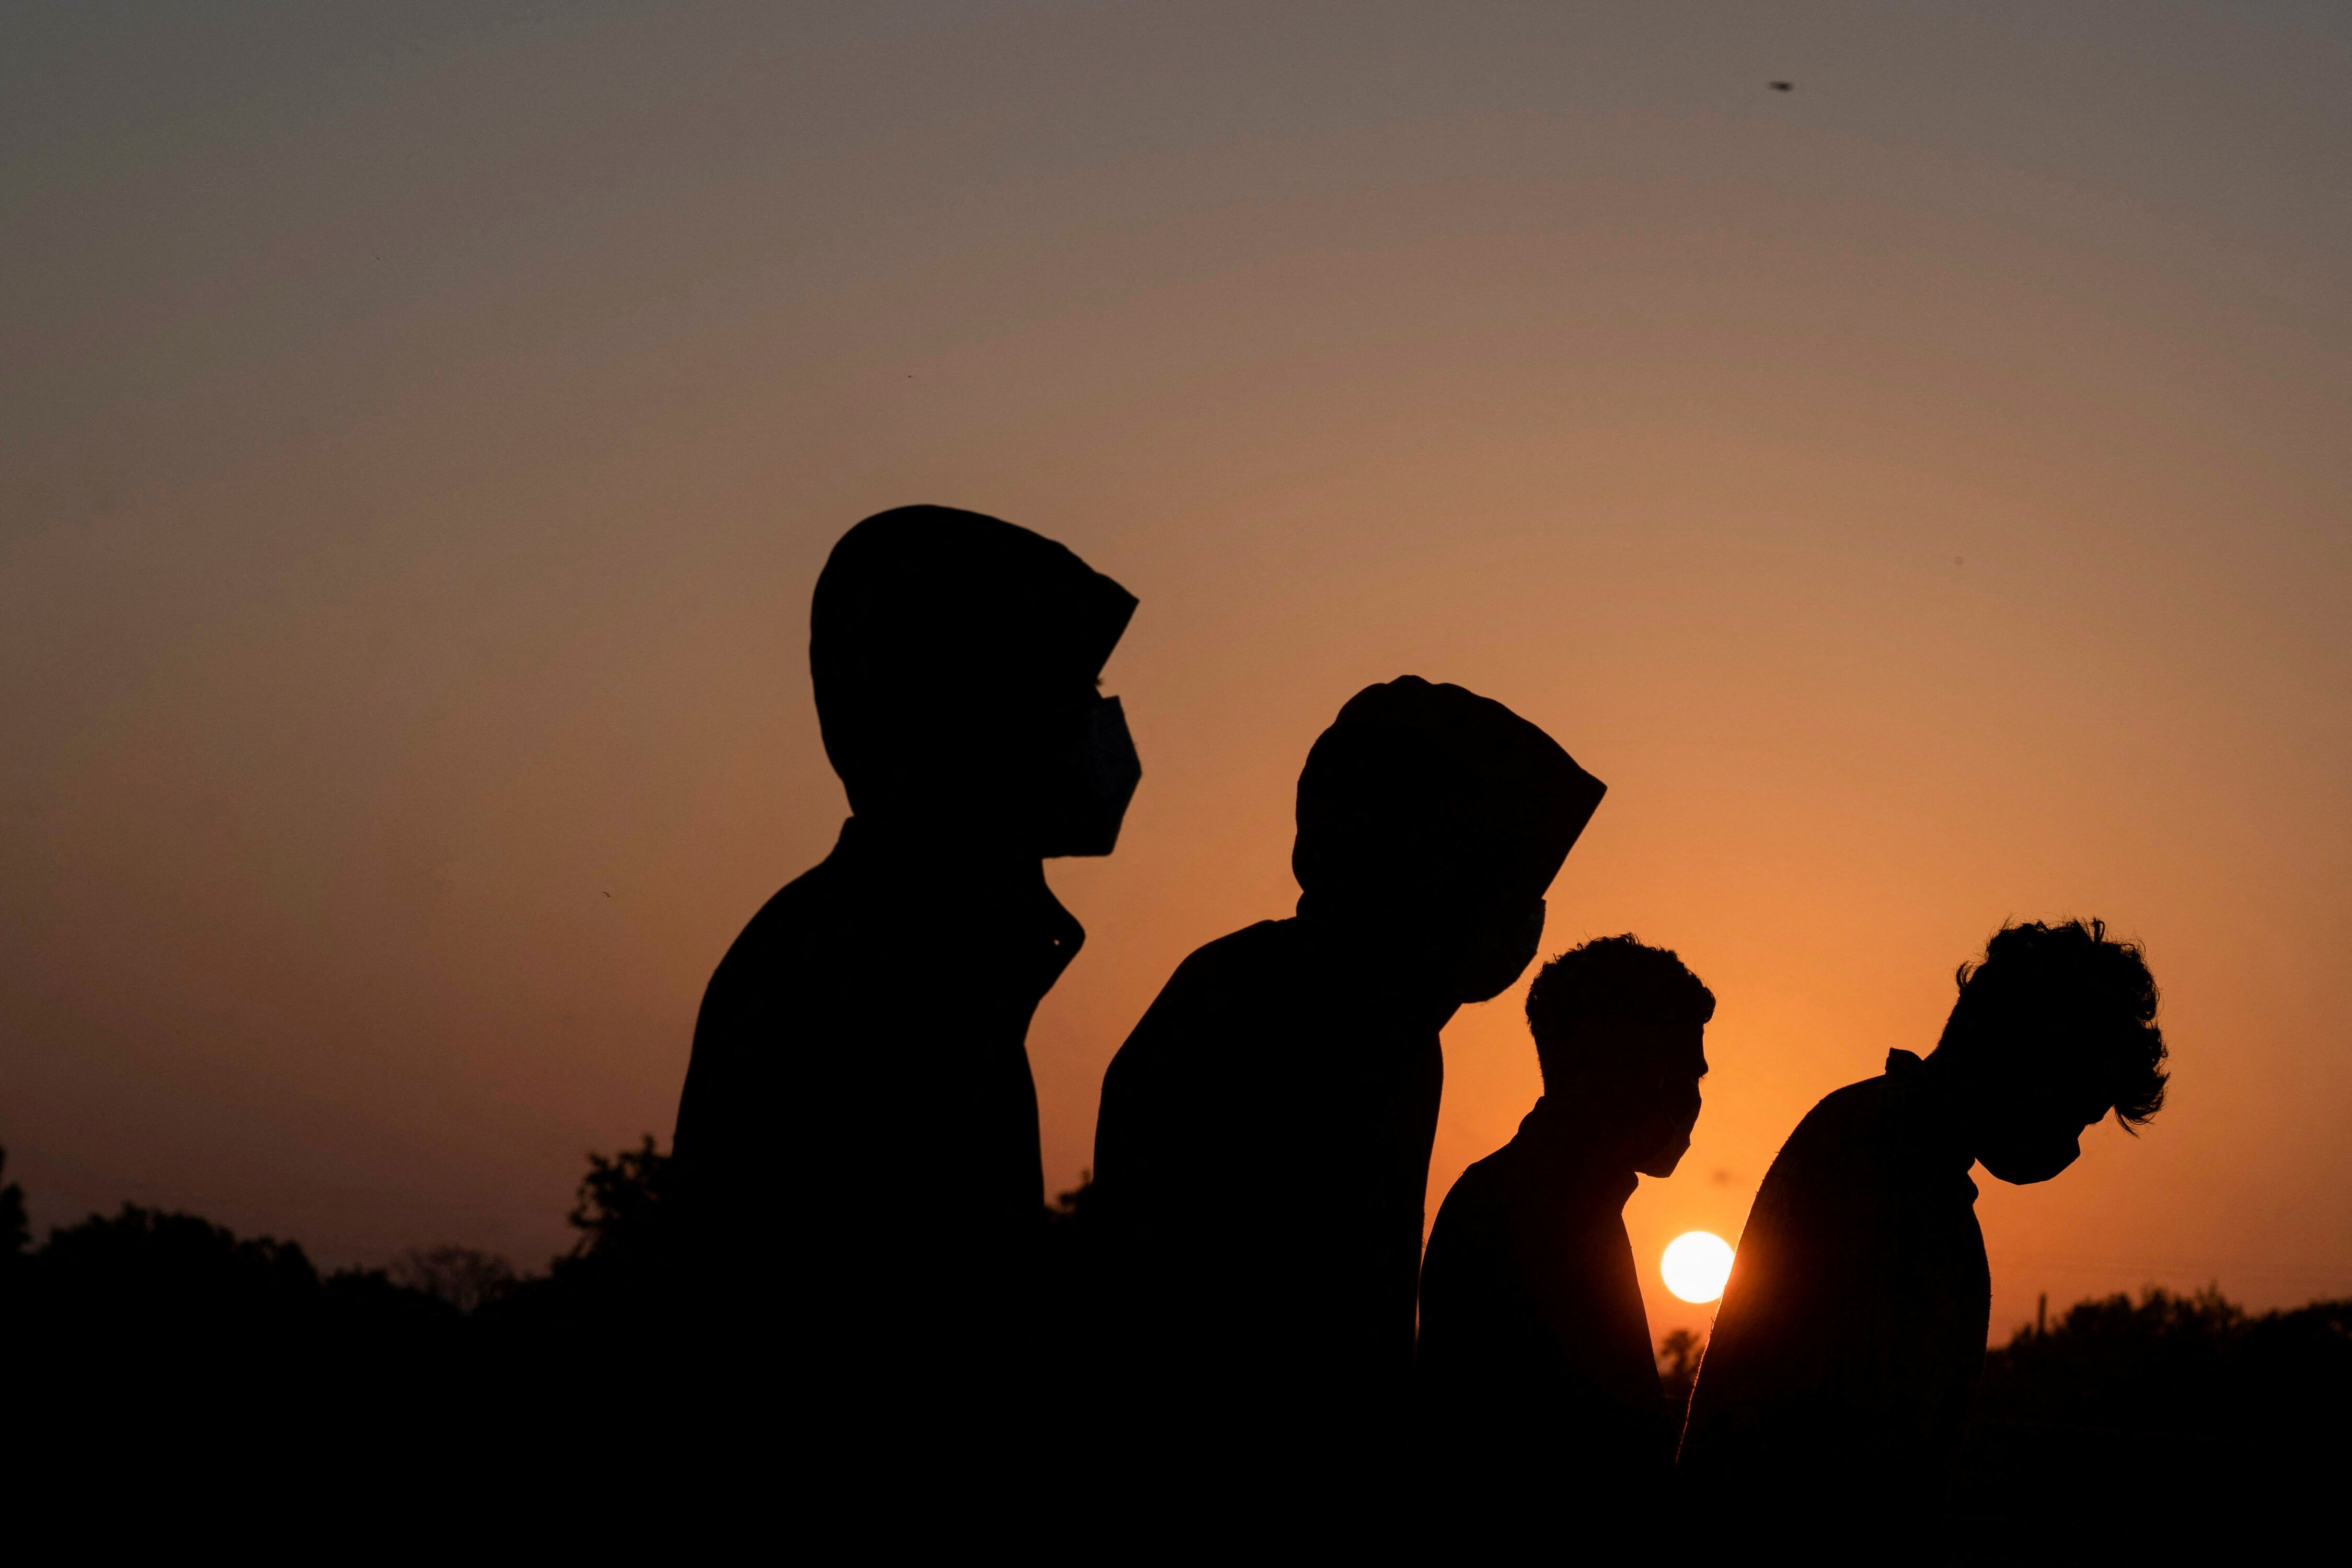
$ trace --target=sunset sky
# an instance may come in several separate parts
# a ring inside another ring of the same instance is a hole
[[[2000,1338],[2036,1299],[2210,1281],[2257,1307],[2352,1292],[2352,9],[2339,5],[400,5],[13,4],[0,19],[0,1142],[42,1225],[136,1199],[299,1240],[338,1264],[448,1240],[544,1260],[588,1152],[669,1132],[702,984],[747,916],[827,849],[845,807],[818,745],[804,660],[809,590],[831,542],[861,515],[913,500],[983,510],[1063,540],[1142,601],[1110,668],[1147,769],[1118,856],[1050,869],[1091,937],[1032,1032],[1050,1187],[1087,1165],[1103,1067],[1176,962],[1204,940],[1288,909],[1291,789],[1309,742],[1352,691],[1404,672],[1465,684],[1538,721],[1612,787],[1551,894],[1547,952],[1622,930],[1679,951],[1721,998],[1694,1152],[1628,1207],[1657,1331],[1707,1321],[1663,1291],[1655,1258],[1679,1230],[1737,1231],[1778,1142],[1819,1096],[1936,1038],[1960,963],[2003,919],[2096,914],[2148,948],[2177,1062],[2173,1102],[2138,1140],[2107,1125],[2054,1184],[1982,1187]],[[1453,1024],[1431,1195],[1507,1136],[1538,1091],[1517,990]],[[961,938],[908,892],[906,964]]]

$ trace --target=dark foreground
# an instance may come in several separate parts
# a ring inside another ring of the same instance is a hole
[[[58,1229],[33,1247],[16,1188],[0,1188],[0,1327],[10,1385],[0,1450],[20,1519],[44,1509],[106,1541],[167,1533],[187,1542],[276,1531],[280,1543],[469,1527],[518,1540],[662,1530],[672,1497],[711,1486],[710,1466],[740,1456],[746,1470],[723,1483],[773,1494],[790,1482],[754,1459],[788,1445],[789,1413],[747,1409],[719,1390],[679,1390],[662,1288],[675,1271],[660,1206],[667,1165],[650,1142],[593,1163],[572,1216],[579,1242],[536,1276],[457,1247],[410,1254],[391,1269],[320,1272],[297,1244],[239,1237],[198,1217],[131,1208]],[[1948,1514],[1889,1549],[1889,1561],[2018,1562],[2225,1557],[2328,1523],[2352,1451],[2352,1300],[2252,1316],[2212,1290],[2188,1297],[2153,1291],[2084,1301],[1990,1353]],[[686,1465],[673,1429],[682,1410],[742,1427]],[[1082,1206],[1064,1204],[1052,1232],[1066,1267],[1083,1241]],[[1053,1455],[1039,1454],[1036,1508],[1042,1534],[1057,1510]],[[1688,1357],[1668,1345],[1668,1385],[1687,1384]]]

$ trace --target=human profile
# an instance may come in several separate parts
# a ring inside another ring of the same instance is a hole
[[[1996,1179],[2026,1185],[2053,1179],[2079,1158],[2082,1133],[2111,1112],[2126,1131],[2146,1124],[2164,1104],[2167,1078],[2157,986],[2137,945],[2111,940],[2096,920],[2005,925],[1990,939],[1981,962],[1959,967],[1958,998],[1931,1055],[1892,1050],[1884,1074],[1831,1093],[1801,1121],[1770,1166],[1750,1212],[1695,1386],[1678,1461],[1677,1491],[1716,1539],[1845,1555],[1883,1552],[1933,1528],[1986,1349],[1990,1278],[1969,1170],[1979,1162]]]
[[[959,1424],[996,1421],[1024,1393],[1044,1208],[1037,1104],[1024,1039],[1035,1007],[1077,952],[1086,934],[1045,882],[1045,858],[1110,853],[1140,771],[1118,699],[1101,694],[1097,679],[1137,605],[1134,596],[1058,543],[1000,520],[947,508],[917,505],[869,516],[837,542],[814,587],[809,658],[823,741],[852,808],[832,853],[760,909],[718,965],[703,998],[676,1128],[677,1185],[695,1275],[683,1327],[700,1378],[726,1397],[770,1398],[780,1378],[798,1428],[868,1435],[884,1453]]]
[[[1643,1176],[1671,1176],[1689,1147],[1707,1066],[1704,1034],[1717,998],[1676,954],[1625,934],[1587,942],[1547,963],[1528,992],[1526,1011],[1542,1074],[1543,1092],[1507,1144],[1465,1170],[1442,1204],[1423,1263],[1418,1368],[1423,1455],[1436,1481],[1432,1525],[1441,1538],[1587,1551],[1647,1545],[1669,1486],[1680,1413],[1666,1407],[1622,1208]]]

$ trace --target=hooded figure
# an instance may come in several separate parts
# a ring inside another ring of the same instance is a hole
[[[1494,997],[1521,974],[1541,939],[1545,892],[1604,791],[1538,728],[1466,689],[1407,677],[1358,693],[1311,750],[1298,785],[1293,868],[1303,890],[1296,918],[1258,923],[1201,948],[1181,965],[1108,1068],[1097,1134],[1094,1202],[1104,1228],[1111,1297],[1104,1364],[1138,1458],[1119,1485],[1227,1510],[1279,1499],[1282,1509],[1318,1511],[1327,1503],[1376,1529],[1385,1503],[1358,1509],[1400,1456],[1409,1401],[1427,1170],[1443,1085],[1439,1030],[1463,1003]]]
[[[1085,932],[1046,888],[1043,858],[1109,853],[1139,772],[1117,700],[1099,696],[1097,680],[1137,601],[1061,545],[998,520],[950,509],[909,506],[867,518],[839,541],[814,588],[810,658],[824,741],[853,808],[831,855],[771,899],[735,941],[709,984],[698,1019],[675,1136],[678,1202],[693,1261],[689,1346],[719,1358],[719,1384],[743,1387],[754,1351],[785,1368],[800,1430],[838,1420],[919,1432],[942,1409],[999,1407],[1025,1376],[1023,1334],[1044,1215],[1037,1111],[1024,1037],[1035,1007],[1079,949]]]

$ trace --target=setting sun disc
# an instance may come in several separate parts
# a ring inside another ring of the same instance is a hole
[[[1734,1249],[1715,1234],[1695,1230],[1677,1237],[1664,1248],[1660,1269],[1666,1287],[1677,1299],[1693,1303],[1715,1302],[1722,1295],[1734,1259]]]

